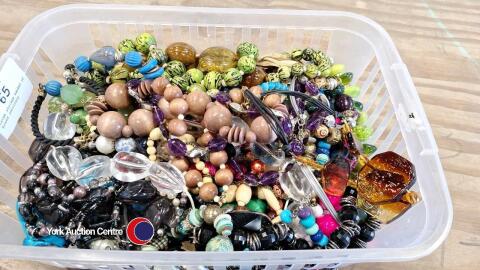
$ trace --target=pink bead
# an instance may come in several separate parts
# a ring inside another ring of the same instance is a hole
[[[340,196],[336,196],[327,194],[327,196],[334,207],[336,211],[340,211],[342,207],[341,206],[340,202],[342,197]]]
[[[332,215],[328,214],[326,214],[316,219],[316,223],[317,223],[320,229],[323,233],[329,237],[330,237],[330,234],[336,230],[339,226],[336,222]]]
[[[336,124],[341,124],[342,123],[342,119],[338,117],[334,120],[336,120]]]
[[[212,176],[214,176],[215,175],[217,170],[215,166],[211,163],[209,162],[205,162],[205,167],[209,170],[209,174]]]

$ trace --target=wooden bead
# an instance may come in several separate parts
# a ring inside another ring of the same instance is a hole
[[[197,140],[197,142],[199,145],[204,147],[208,145],[209,141],[213,139],[215,137],[209,132],[205,132],[207,133],[203,133]]]
[[[169,102],[176,98],[178,98],[182,97],[183,94],[181,89],[178,86],[174,85],[167,85],[164,92],[164,98]]]
[[[271,208],[279,215],[282,210],[280,204],[280,203],[271,190],[265,187],[258,187],[257,192],[257,194],[258,198],[266,200],[270,208]]]
[[[186,186],[189,188],[193,188],[197,187],[197,185],[202,179],[202,174],[197,170],[192,169],[192,170],[187,171],[187,172],[184,177],[185,179]]]
[[[211,202],[218,194],[218,190],[217,186],[213,183],[206,183],[201,186],[199,191],[199,195],[202,200],[206,202]]]
[[[245,184],[242,184],[237,188],[235,197],[236,197],[237,204],[240,206],[245,206],[250,200],[252,196],[252,191],[251,187]]]
[[[97,122],[97,129],[100,134],[105,137],[115,139],[122,137],[122,131],[125,125],[126,125],[126,121],[124,117],[119,113],[115,111],[109,111],[102,114],[99,118]]]
[[[224,194],[224,202],[227,203],[233,202],[235,199],[237,187],[236,185],[230,185],[227,190]]]
[[[267,95],[263,100],[263,103],[268,107],[273,108],[277,105],[281,103],[281,99],[280,95],[276,94],[269,94],[271,95]]]
[[[172,160],[171,163],[173,165],[181,171],[187,171],[189,167],[188,161],[184,158],[176,158]]]
[[[167,128],[170,133],[176,136],[181,136],[187,133],[187,126],[185,122],[179,119],[173,119],[168,122]]]
[[[144,109],[137,109],[131,113],[128,119],[128,124],[133,130],[134,134],[141,137],[143,136],[147,136],[155,127],[153,120],[153,115],[151,111]]]
[[[226,152],[224,151],[217,151],[219,152],[214,152],[210,153],[209,157],[209,161],[215,166],[219,166],[226,163],[228,159],[228,156]]]
[[[241,89],[237,88],[234,88],[229,91],[229,95],[233,102],[240,104],[243,103],[244,99],[243,95],[243,91]]]
[[[170,112],[174,115],[185,114],[188,110],[189,107],[186,101],[182,98],[175,98],[170,102],[169,107]]]
[[[233,182],[233,178],[234,178],[232,171],[229,169],[221,169],[217,171],[215,175],[215,183],[220,186],[229,185]]]
[[[114,83],[107,87],[106,91],[105,92],[105,100],[109,106],[115,109],[124,109],[129,107],[130,103],[130,98],[128,92],[128,90],[125,83],[121,82],[123,83]]]
[[[166,78],[162,76],[157,78],[152,81],[151,86],[152,89],[156,94],[163,95],[164,91],[166,87],[169,83],[168,79],[166,79]]]

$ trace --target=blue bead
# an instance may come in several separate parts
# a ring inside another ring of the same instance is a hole
[[[318,230],[318,232],[310,236],[310,237],[312,241],[312,242],[317,243],[315,242],[320,242],[323,236],[323,234],[321,230]]]
[[[317,147],[322,148],[330,149],[331,147],[332,146],[328,143],[324,141],[320,141],[318,142],[317,143]]]
[[[139,68],[138,67],[138,72],[144,74],[148,72],[157,66],[158,62],[155,58],[151,58],[145,65]]]
[[[268,83],[264,82],[265,83],[260,84],[260,86],[264,92],[268,90]]]
[[[60,94],[60,90],[62,86],[63,85],[59,82],[55,80],[50,80],[44,85],[45,89],[45,90],[49,95],[54,96],[59,96]]]
[[[304,227],[306,228],[310,228],[310,227],[314,226],[315,222],[315,217],[313,215],[309,215],[307,218],[303,219],[300,220],[300,224]]]
[[[91,62],[89,60],[86,56],[78,56],[74,61],[74,66],[75,64],[76,69],[82,72],[86,72],[90,70],[92,66]]]
[[[320,230],[318,224],[314,223],[314,225],[305,229],[305,233],[308,235],[313,235],[315,234]]]
[[[144,77],[146,79],[154,79],[163,75],[164,71],[164,68],[161,68],[156,71],[151,73],[149,73],[145,74]]]
[[[135,68],[139,67],[141,65],[142,61],[142,56],[139,52],[135,51],[129,51],[125,56],[125,63],[129,66]]]
[[[329,241],[328,237],[325,235],[323,235],[320,241],[316,243],[320,246],[323,247],[327,245]]]
[[[318,148],[317,146],[316,151],[316,153],[319,154],[324,154],[328,156],[330,155],[330,150],[325,148]]]
[[[327,155],[323,154],[318,154],[316,157],[316,162],[321,165],[325,165],[329,160],[329,157]]]
[[[290,210],[286,209],[287,210],[283,210],[280,214],[280,218],[282,221],[283,222],[288,224],[292,222],[292,214]]]

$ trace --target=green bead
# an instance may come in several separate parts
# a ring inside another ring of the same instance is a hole
[[[359,101],[353,101],[353,108],[358,111],[360,112],[363,111],[363,103],[362,103]]]
[[[353,73],[351,72],[345,72],[340,75],[340,79],[342,83],[342,84],[347,85],[351,82],[353,77]]]
[[[253,57],[251,58],[257,59],[259,52],[258,47],[254,44],[250,42],[244,42],[240,44],[239,44],[237,48],[237,54],[239,57],[246,56]]]
[[[129,76],[129,71],[125,66],[121,65],[117,65],[113,67],[113,68],[109,73],[109,77],[107,78],[107,82],[111,83],[122,82],[126,82]]]
[[[190,224],[196,227],[198,227],[203,223],[203,219],[201,216],[200,210],[195,208],[191,210],[188,215],[188,220]]]
[[[79,102],[83,96],[84,92],[81,88],[81,87],[75,84],[67,84],[61,87],[61,97],[63,101],[69,105],[73,105]]]
[[[299,49],[294,49],[296,50],[293,50],[290,54],[291,59],[296,61],[300,61],[302,58],[303,50]]]
[[[363,144],[362,147],[363,151],[365,155],[370,155],[374,153],[377,149],[378,148],[374,145],[370,144]]]
[[[243,78],[242,74],[238,69],[234,68],[231,68],[227,70],[227,71],[223,76],[223,82],[224,82],[226,86],[233,87],[237,86],[242,82]]]
[[[279,79],[282,81],[285,81],[289,79],[291,75],[291,68],[288,66],[280,66],[277,71]]]
[[[100,71],[98,72],[105,73],[106,71],[106,69],[104,65],[96,62],[94,61],[90,61],[92,65],[92,69],[95,70]]]
[[[365,113],[367,112],[359,112],[359,115],[356,121],[356,124],[359,125],[364,125],[366,122],[368,118],[367,114]]]
[[[314,57],[315,52],[316,51],[311,48],[307,48],[302,51],[302,58],[307,61],[312,61]]]
[[[187,90],[187,92],[190,92],[188,93],[195,91],[201,91],[205,92],[206,90],[204,86],[200,84],[196,83],[191,85],[190,85]]]
[[[335,64],[330,67],[330,74],[328,75],[333,76],[335,76],[343,72],[345,68],[346,67],[342,64]]]
[[[304,70],[304,65],[301,63],[294,63],[291,68],[291,72],[293,76],[299,77],[303,74]]]
[[[305,72],[304,72],[307,77],[311,79],[317,77],[318,73],[318,67],[314,64],[310,64],[312,63],[306,65],[306,67]]]
[[[204,76],[203,72],[196,68],[192,68],[186,71],[186,77],[188,80],[190,84],[199,83],[203,80]]]
[[[219,92],[219,90],[214,88],[212,89],[208,89],[206,93],[211,97],[213,98],[217,98],[216,97]]]
[[[256,198],[252,199],[251,199],[247,205],[246,204],[247,209],[253,212],[265,213],[267,209],[267,203],[263,200]]]
[[[269,82],[278,82],[280,81],[279,76],[279,74],[277,73],[268,73],[266,77],[266,80]]]
[[[215,71],[209,71],[205,76],[203,80],[203,84],[207,90],[214,89],[218,89],[221,85],[222,78],[221,74]]]
[[[149,53],[150,46],[158,44],[157,43],[155,37],[149,33],[142,33],[136,37],[135,44],[135,46],[136,50],[146,55]]]
[[[246,56],[241,56],[237,63],[237,68],[245,74],[249,74],[253,72],[255,70],[256,64],[256,60],[253,58]]]
[[[176,85],[183,90],[186,91],[189,85],[189,83],[185,76],[175,76],[169,81],[173,84]]]
[[[219,235],[217,235],[208,241],[208,242],[205,249],[207,252],[213,252],[211,251],[218,252],[230,252],[234,250],[233,244],[232,244],[231,240],[227,237]]]
[[[370,127],[365,126],[361,125],[358,125],[353,128],[353,132],[357,138],[361,141],[365,141],[372,135],[373,131]]]
[[[70,122],[74,124],[78,124],[82,125],[86,123],[86,116],[87,114],[85,110],[83,109],[77,109],[79,110],[75,110],[70,116]]]
[[[184,64],[179,61],[175,60],[168,62],[166,66],[165,67],[165,73],[168,74],[169,77],[172,78],[176,76],[182,76],[186,71]]]
[[[234,208],[238,207],[237,206],[237,202],[235,200],[234,202],[226,203],[222,204],[221,208],[226,208],[232,206]]]
[[[165,52],[160,48],[159,48],[152,46],[149,51],[148,58],[149,59],[155,59],[158,61],[158,65],[160,66],[164,64],[168,61],[168,58]]]
[[[84,91],[83,95],[77,103],[72,106],[75,108],[79,108],[84,107],[87,105],[97,97],[96,94],[93,93],[89,91]]]
[[[137,70],[135,70],[133,71],[128,74],[128,78],[129,80],[132,79],[139,79],[143,78],[144,75]]]
[[[350,85],[345,87],[344,94],[351,96],[353,98],[355,98],[359,96],[360,92],[360,87],[356,85]]]
[[[316,51],[313,55],[312,61],[317,65],[319,71],[322,72],[327,69],[331,67],[332,65],[331,59],[327,55],[320,51]]]
[[[135,49],[135,44],[133,40],[129,39],[124,39],[119,43],[117,48],[118,48],[119,51],[125,54],[130,51],[136,50]]]
[[[61,98],[62,97],[56,96],[54,97],[52,97],[48,102],[48,112],[50,113],[61,112],[62,110],[61,108],[63,104],[65,104]]]
[[[329,68],[326,69],[320,72],[320,75],[323,77],[328,77],[330,75],[331,71],[331,69]]]
[[[106,78],[105,74],[97,70],[93,70],[86,73],[87,78],[94,81],[96,84],[97,85],[101,87],[105,86],[106,82]]]

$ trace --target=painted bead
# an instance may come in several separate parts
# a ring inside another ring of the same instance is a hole
[[[300,77],[303,74],[304,70],[304,65],[301,63],[294,63],[291,68],[291,74],[294,76]]]
[[[179,61],[173,60],[174,61],[169,61],[165,67],[165,73],[167,77],[168,78],[172,78],[176,76],[181,76],[186,73],[186,69],[183,63]]]
[[[98,151],[103,154],[107,155],[111,153],[115,150],[114,144],[115,142],[114,140],[103,136],[99,136],[96,140],[95,142],[95,146]]]
[[[169,59],[171,60],[175,60],[179,61],[188,66],[189,65],[195,63],[196,59],[196,52],[194,48],[190,45],[186,43],[182,42],[177,42],[170,44],[166,49],[166,53]]]
[[[273,73],[268,73],[266,79],[267,82],[278,82],[280,81],[279,76],[279,74],[277,73],[275,73],[271,72]]]
[[[231,216],[227,214],[220,214],[215,218],[214,223],[214,228],[216,229],[217,233],[222,235],[223,236],[229,236],[232,232],[233,228],[233,224]]]
[[[188,80],[189,84],[200,83],[201,83],[204,77],[204,76],[203,72],[196,68],[192,68],[186,71],[186,79]]]
[[[168,58],[165,52],[160,48],[154,47],[156,46],[151,46],[148,55],[148,59],[155,59],[158,61],[158,65],[160,65],[160,66],[164,64],[168,61]]]
[[[255,59],[248,56],[243,56],[239,58],[237,65],[238,70],[242,71],[244,74],[248,74],[252,73],[255,69],[256,65],[256,61]]]
[[[327,56],[327,55],[320,51],[316,51],[312,56],[312,60],[317,66],[319,71],[322,72],[331,67],[332,63],[330,57]]]
[[[304,72],[307,77],[311,79],[311,78],[315,78],[318,74],[318,67],[314,64],[308,63],[305,68],[305,72]]]
[[[314,57],[315,52],[316,51],[311,48],[305,48],[302,52],[302,58],[307,61],[312,61]]]
[[[238,69],[234,68],[230,68],[223,76],[223,81],[226,86],[233,87],[237,86],[242,82],[242,78],[243,80],[242,74]]]
[[[203,80],[203,84],[207,90],[213,89],[217,89],[221,86],[222,78],[221,74],[215,71],[210,71],[204,76]]]
[[[260,67],[256,67],[254,71],[252,73],[248,74],[244,74],[242,84],[243,86],[252,87],[260,84],[265,80],[266,74],[264,70]]]
[[[200,54],[199,58],[198,67],[201,71],[206,72],[214,71],[221,72],[226,72],[230,68],[235,67],[237,62],[237,55],[230,50],[222,47],[211,47],[206,49]]]
[[[59,96],[60,94],[60,89],[62,88],[62,84],[59,82],[55,80],[49,80],[44,86],[46,93],[52,96]]]
[[[142,56],[139,52],[135,51],[128,51],[130,52],[126,53],[125,58],[124,60],[127,65],[133,68],[135,68],[139,67],[142,63]]]
[[[150,46],[154,45],[154,47],[157,43],[155,38],[152,34],[148,33],[143,33],[139,35],[138,35],[135,40],[135,46],[136,50],[143,53],[144,54],[148,54]]]
[[[129,71],[126,66],[122,65],[116,65],[109,73],[109,77],[107,77],[107,81],[108,80],[112,83],[118,82],[122,82],[125,83],[129,75]]]
[[[78,56],[74,61],[75,68],[80,71],[82,72],[86,72],[90,70],[92,68],[92,64],[89,59],[85,56]]]
[[[173,85],[177,85],[178,87],[184,91],[186,91],[189,86],[189,83],[185,76],[176,76],[172,78],[171,77],[170,81]]]
[[[291,68],[288,66],[280,66],[277,71],[278,77],[281,81],[285,81],[289,79],[291,75]]]
[[[239,57],[248,56],[253,58],[256,59],[258,58],[259,52],[258,48],[254,43],[248,42],[241,42],[237,47],[237,54]]]
[[[289,224],[293,221],[292,216],[292,212],[288,209],[283,210],[280,214],[280,218],[282,222]]]
[[[235,250],[231,241],[228,237],[217,235],[219,236],[216,236],[210,240],[208,242],[205,249],[208,252],[230,252]]]
[[[131,51],[135,50],[135,44],[133,40],[129,39],[123,39],[118,45],[117,49],[124,54],[129,53],[127,52]]]
[[[318,154],[316,157],[316,162],[321,165],[325,165],[329,160],[329,159],[328,155],[324,154]]]
[[[290,54],[291,59],[296,61],[300,61],[302,58],[303,50],[299,49],[294,49]]]

